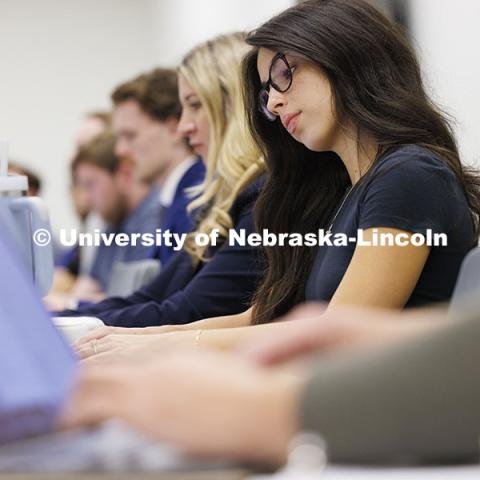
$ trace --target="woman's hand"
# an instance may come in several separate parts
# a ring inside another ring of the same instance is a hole
[[[79,358],[96,363],[112,363],[128,359],[134,359],[140,356],[151,355],[169,349],[173,349],[181,347],[186,348],[195,348],[198,335],[198,331],[176,331],[153,335],[135,335],[108,333],[100,337],[95,337],[89,341],[82,341],[74,346],[74,349]]]
[[[109,335],[125,335],[129,336],[138,335],[147,335],[165,333],[182,330],[182,326],[172,325],[166,325],[164,326],[155,327],[133,328],[117,327],[107,326],[98,328],[83,337],[75,344],[74,348],[79,348],[86,344],[88,344],[95,340],[99,340]]]

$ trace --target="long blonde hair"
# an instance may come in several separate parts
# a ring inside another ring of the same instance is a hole
[[[214,228],[218,229],[221,237],[227,237],[228,231],[233,225],[229,212],[240,191],[266,169],[259,150],[250,133],[243,98],[240,64],[244,56],[249,50],[243,32],[226,35],[221,35],[194,48],[185,56],[179,68],[179,72],[189,83],[197,95],[206,112],[209,124],[209,135],[208,156],[204,160],[206,164],[206,173],[204,182],[193,191],[198,195],[189,205],[189,211],[199,207],[209,205],[195,231],[187,237],[185,247],[195,263],[208,260],[206,253],[209,246],[198,246],[195,241],[195,235],[199,233],[210,233]]]

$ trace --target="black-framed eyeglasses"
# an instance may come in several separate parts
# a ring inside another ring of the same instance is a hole
[[[272,87],[279,92],[282,93],[286,92],[292,85],[294,68],[290,66],[284,54],[282,53],[277,53],[273,58],[269,70],[269,77],[267,82],[263,84],[258,96],[258,107],[261,113],[270,121],[276,121],[277,116],[268,109],[269,91],[270,87]]]

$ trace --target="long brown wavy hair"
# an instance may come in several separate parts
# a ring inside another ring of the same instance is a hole
[[[248,35],[247,42],[254,47],[243,61],[244,93],[250,127],[266,159],[269,172],[266,184],[257,203],[255,215],[258,230],[267,229],[274,233],[291,232],[306,233],[328,228],[328,221],[350,181],[345,168],[339,157],[331,152],[312,152],[289,135],[278,120],[269,123],[259,111],[257,99],[261,85],[257,69],[258,48],[265,48],[278,52],[299,54],[320,67],[329,80],[332,89],[336,117],[340,124],[350,123],[356,126],[358,134],[365,132],[378,141],[378,152],[375,161],[387,151],[411,144],[427,148],[439,157],[456,174],[469,204],[476,234],[478,237],[480,206],[480,177],[475,170],[462,165],[448,115],[435,106],[426,93],[416,55],[403,32],[376,9],[363,0],[310,0],[284,11]],[[271,321],[304,299],[305,286],[317,251],[310,247],[265,247],[269,268],[254,298],[253,322],[260,323]]]

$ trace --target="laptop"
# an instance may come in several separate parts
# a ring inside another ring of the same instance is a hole
[[[27,275],[22,262],[17,257],[10,239],[4,232],[0,232],[0,256],[2,264],[0,271],[0,442],[5,442],[20,438],[45,432],[51,429],[59,409],[72,387],[72,381],[77,362],[71,350],[58,332],[51,323],[32,282]]]
[[[52,432],[55,420],[71,391],[78,362],[69,345],[51,321],[32,282],[15,254],[7,234],[0,230],[0,257],[2,264],[0,271],[0,472],[72,472],[95,471],[197,471],[223,468],[223,464],[198,462],[186,458],[181,452],[163,444],[155,443],[117,422],[111,422],[94,429],[59,432]]]

